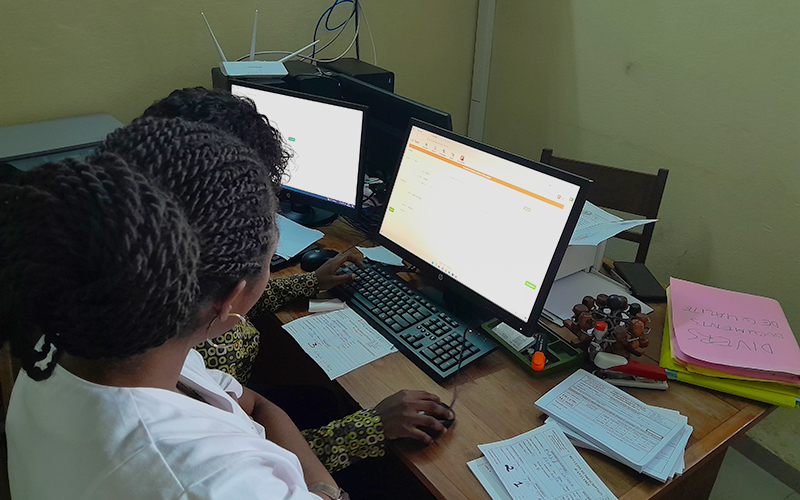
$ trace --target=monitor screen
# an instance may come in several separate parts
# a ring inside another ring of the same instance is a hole
[[[422,270],[432,272],[448,287],[496,313],[505,322],[527,334],[532,333],[581,211],[590,181],[534,161],[528,160],[420,122],[415,122],[411,127],[379,231],[379,241]]]
[[[260,113],[267,117],[271,125],[278,130],[293,153],[283,184],[281,199],[290,201],[294,204],[303,203],[339,214],[357,216],[361,206],[361,197],[363,190],[363,172],[361,166],[361,156],[365,110],[362,106],[276,88],[236,83],[231,86],[232,94],[252,99]]]
[[[452,130],[452,120],[449,114],[349,76],[337,74],[336,79],[340,82],[342,96],[344,100],[368,106],[366,128],[365,160],[367,173],[378,177],[387,182],[391,181],[400,156],[404,148],[406,135],[411,119],[415,118],[448,130]]]

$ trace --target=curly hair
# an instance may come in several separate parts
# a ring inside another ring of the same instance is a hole
[[[276,200],[267,169],[254,153],[239,140],[209,125],[178,120],[142,119],[111,134],[99,152],[83,162],[69,161],[39,167],[23,175],[19,186],[0,185],[0,342],[10,341],[14,353],[32,378],[39,380],[49,377],[61,352],[88,359],[121,359],[142,353],[177,336],[189,336],[200,327],[200,307],[230,292],[240,280],[260,276],[277,241]]]
[[[266,116],[259,113],[253,101],[248,98],[235,96],[229,92],[218,90],[209,90],[202,87],[175,90],[168,97],[156,102],[144,111],[142,117],[167,118],[177,118],[210,124],[232,134],[257,152],[261,160],[269,169],[273,188],[278,191],[287,172],[287,166],[291,157],[291,153],[278,130],[271,126]]]
[[[177,204],[155,187],[145,176],[130,169],[122,159],[113,155],[101,155],[86,163],[71,160],[42,166],[23,176],[19,186],[0,185],[0,319],[3,324],[0,342],[10,341],[12,351],[32,379],[40,380],[49,377],[62,351],[85,358],[129,357],[159,345],[186,330],[197,315],[199,245],[195,234]],[[36,365],[52,356],[43,369]]]

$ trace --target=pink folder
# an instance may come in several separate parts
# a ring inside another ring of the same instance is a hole
[[[672,321],[673,356],[681,363],[698,366],[742,377],[748,377],[794,384],[800,384],[800,349],[779,303],[774,299],[719,289],[672,278],[670,282],[670,305]]]

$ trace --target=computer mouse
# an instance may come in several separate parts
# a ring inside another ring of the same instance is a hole
[[[316,270],[328,260],[339,254],[335,250],[325,249],[313,249],[315,250],[310,250],[304,253],[300,261],[301,270],[308,272],[312,272]]]
[[[455,420],[455,413],[450,406],[444,403],[439,403],[443,406],[448,409],[452,412],[453,416],[451,419],[439,419],[442,424],[447,428],[449,429],[453,424]]]
[[[455,413],[449,405],[443,403],[439,403],[443,406],[453,412],[453,418],[449,419],[443,419],[435,416],[442,424],[448,430],[453,424],[455,420]],[[426,433],[434,439],[437,439],[441,434],[430,428],[422,428]]]

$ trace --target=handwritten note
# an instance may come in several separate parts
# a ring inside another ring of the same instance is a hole
[[[478,446],[490,464],[500,483],[511,498],[517,500],[548,500],[565,499],[610,500],[616,498],[589,466],[557,426],[547,424],[507,440]]]
[[[346,308],[335,312],[315,314],[298,319],[284,325],[284,329],[288,331],[309,356],[324,370],[331,380],[397,350],[394,346],[351,309]]]
[[[674,338],[673,351],[689,358],[710,364],[800,376],[800,349],[779,303],[774,299],[720,289],[671,278],[670,285],[670,303]]]

